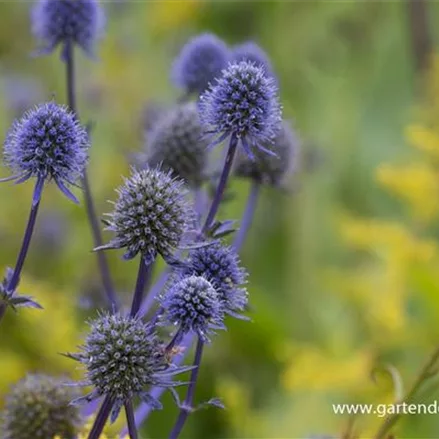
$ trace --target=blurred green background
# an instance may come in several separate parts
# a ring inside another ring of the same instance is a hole
[[[221,396],[228,410],[206,409],[189,418],[184,438],[301,438],[314,434],[343,435],[350,420],[333,414],[331,403],[392,402],[393,387],[386,373],[372,381],[371,373],[375,366],[392,364],[408,387],[424,361],[439,343],[438,207],[439,109],[439,65],[434,55],[439,4],[418,2],[428,10],[426,24],[411,1],[380,2],[308,1],[261,2],[157,1],[105,1],[108,17],[107,33],[98,50],[98,61],[91,61],[78,52],[78,103],[81,119],[95,121],[89,174],[99,213],[106,212],[123,175],[128,174],[130,155],[143,149],[142,110],[148,101],[171,103],[180,95],[170,84],[169,73],[173,58],[187,38],[204,31],[213,32],[232,45],[252,38],[268,52],[278,75],[285,118],[293,119],[302,143],[300,171],[292,179],[293,192],[287,195],[265,187],[242,257],[250,273],[251,323],[235,321],[209,345],[201,373],[198,401]],[[0,326],[0,396],[29,370],[81,377],[74,363],[57,353],[75,350],[87,328],[84,321],[95,313],[85,305],[99,302],[99,279],[84,209],[66,201],[54,187],[45,191],[35,239],[26,266],[21,290],[38,298],[45,311],[23,310],[17,316],[10,311]],[[38,58],[28,56],[36,47],[29,28],[29,2],[0,2],[0,134],[3,139],[11,122],[29,104],[52,98],[65,103],[65,72],[57,54]],[[6,183],[0,187],[0,266],[13,265],[26,222],[32,184],[13,186]],[[404,417],[397,428],[398,437],[439,438],[439,417],[429,415]],[[108,254],[118,289],[128,302],[136,271],[136,263],[123,262],[117,252]],[[141,437],[166,437],[178,411],[166,396],[166,409],[152,415]],[[232,181],[237,197],[220,213],[223,218],[240,218],[249,186],[247,182]],[[357,437],[372,437],[382,419],[370,415],[355,421]],[[438,390],[422,394],[422,402],[439,398]]]

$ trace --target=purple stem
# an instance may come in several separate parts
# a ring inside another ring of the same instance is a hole
[[[250,191],[248,195],[247,201],[244,213],[242,218],[240,227],[237,233],[232,246],[236,253],[243,245],[247,236],[247,234],[251,226],[254,215],[259,197],[260,191],[260,184],[254,180],[251,185]]]
[[[132,403],[132,401],[128,401],[124,403],[126,415],[128,428],[128,432],[130,439],[138,439],[138,435],[136,426],[135,422],[134,411]]]
[[[169,269],[167,267],[161,274],[159,278],[149,291],[146,297],[143,301],[140,307],[138,314],[139,317],[142,318],[147,314],[151,307],[153,303],[156,296],[158,295],[165,285],[170,273]]]
[[[67,101],[70,108],[76,115],[79,120],[76,103],[75,82],[74,55],[74,48],[72,40],[67,40],[65,45],[64,52],[66,67]],[[86,170],[85,169],[82,179],[87,216],[91,227],[94,243],[94,247],[102,246],[103,242],[99,224]],[[107,299],[114,311],[118,310],[118,300],[114,289],[105,252],[96,252],[102,282]]]
[[[44,183],[44,179],[40,177],[37,181],[35,186],[33,199],[35,200],[32,205],[29,216],[27,225],[23,239],[21,248],[17,259],[12,277],[7,287],[9,292],[14,293],[19,283],[20,277],[26,258],[29,248],[35,225],[40,203],[41,196],[36,196],[37,192],[41,194],[41,188]],[[7,307],[3,302],[0,306],[0,321],[3,317]]]
[[[168,439],[177,439],[180,434],[191,411],[192,411],[196,385],[199,373],[200,367],[204,344],[202,340],[198,338],[194,360],[193,364],[195,367],[191,373],[190,382],[186,396],[185,400],[181,406],[180,409],[179,415],[170,435]]]
[[[106,422],[111,412],[112,406],[113,406],[113,402],[110,396],[106,396],[101,406],[94,423],[87,439],[99,439],[100,436],[104,428]]]
[[[137,278],[135,289],[132,302],[130,314],[131,317],[135,317],[139,312],[142,302],[146,285],[152,271],[152,263],[147,265],[143,256],[140,259],[140,260]]]
[[[220,203],[223,197],[226,187],[229,175],[232,168],[233,160],[236,152],[238,141],[236,135],[232,134],[231,136],[229,145],[223,169],[221,174],[219,183],[216,190],[215,195],[202,230],[202,232],[204,235],[211,225],[214,220],[219,208]]]

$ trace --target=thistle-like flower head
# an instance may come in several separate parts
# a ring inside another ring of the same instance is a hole
[[[202,132],[197,107],[195,103],[188,103],[179,106],[167,113],[150,133],[147,140],[148,150],[148,157],[147,162],[150,167],[154,167],[160,164],[162,165],[162,169],[171,170],[174,175],[183,179],[190,186],[197,187],[201,184],[205,177],[207,162],[207,142],[202,139]]]
[[[157,408],[161,405],[148,394],[149,386],[171,387],[179,382],[172,382],[170,377],[188,369],[175,367],[169,364],[169,358],[164,347],[148,325],[134,317],[111,314],[103,314],[90,323],[91,329],[79,354],[71,354],[70,357],[82,363],[86,370],[86,380],[78,385],[93,386],[93,392],[73,402],[79,403],[93,400],[103,395],[110,396],[115,402],[112,419],[116,418],[123,402],[136,396]]]
[[[160,299],[161,305],[165,312],[165,322],[178,326],[180,337],[191,331],[196,333],[203,341],[208,342],[208,335],[215,329],[223,328],[223,313],[222,304],[218,293],[209,281],[203,277],[192,275],[187,277],[181,277],[178,281],[173,280],[172,285]]]
[[[172,76],[175,84],[189,93],[202,93],[214,79],[220,75],[222,70],[226,67],[229,57],[229,52],[228,48],[224,42],[214,35],[210,34],[202,34],[190,40],[182,49],[180,53],[174,62],[172,72]]]
[[[78,396],[78,390],[74,388],[65,386],[63,380],[44,375],[30,374],[16,384],[6,396],[4,410],[2,416],[2,439],[45,439],[52,438],[57,435],[66,439],[74,439],[81,425],[80,414],[78,408],[70,405],[70,401]]]
[[[274,79],[265,75],[263,69],[251,63],[244,61],[237,64],[230,64],[228,68],[224,70],[222,76],[209,86],[208,90],[200,97],[199,109],[201,122],[205,127],[207,132],[220,137],[212,144],[220,143],[229,136],[235,136],[241,143],[248,156],[253,157],[252,148],[258,148],[266,152],[271,153],[263,145],[272,142],[280,127],[281,119],[281,108],[278,100],[277,89]]]
[[[147,264],[151,263],[159,253],[164,258],[170,260],[173,252],[183,241],[184,236],[192,227],[194,223],[194,215],[193,211],[185,199],[186,191],[183,181],[172,177],[170,172],[164,172],[157,168],[149,168],[138,171],[133,169],[132,174],[117,191],[119,196],[115,203],[113,212],[108,214],[107,229],[114,232],[116,236],[107,244],[96,250],[126,248],[124,259],[131,259],[140,253]]]
[[[252,41],[247,41],[247,42],[237,45],[232,48],[231,53],[232,62],[238,63],[244,61],[250,62],[259,67],[263,69],[264,73],[267,77],[275,77],[271,62],[267,54],[259,45]]]
[[[11,168],[14,174],[11,178],[20,183],[34,176],[41,181],[53,179],[64,194],[75,201],[77,201],[67,186],[76,182],[83,174],[88,161],[88,154],[89,142],[87,133],[84,127],[80,124],[75,115],[66,108],[53,102],[49,102],[38,106],[24,114],[22,118],[14,122],[7,135],[4,145],[4,160],[6,165]]]
[[[186,268],[182,268],[182,276],[188,276],[190,275],[201,276],[208,279],[216,291],[224,312],[236,317],[242,317],[238,314],[246,309],[248,298],[248,293],[244,286],[246,282],[247,273],[245,269],[241,267],[239,257],[233,249],[218,242],[214,244],[197,249],[190,252]]]
[[[104,14],[102,9],[97,0],[38,0],[32,10],[32,14],[31,19],[33,32],[36,38],[41,41],[44,45],[43,53],[50,53],[59,44],[65,45],[68,40],[80,46],[87,54],[92,55],[95,42],[102,35],[105,22]]]
[[[256,151],[255,160],[249,159],[247,155],[241,153],[238,156],[235,172],[237,176],[251,179],[259,183],[276,186],[280,186],[284,180],[289,171],[294,171],[295,167],[299,144],[297,137],[288,123],[284,122],[281,129],[275,139],[272,149],[277,155],[273,156]]]

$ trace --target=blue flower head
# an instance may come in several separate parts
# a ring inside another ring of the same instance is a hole
[[[295,171],[299,146],[299,141],[288,122],[283,122],[282,127],[275,139],[272,149],[276,154],[276,156],[266,154],[256,151],[256,156],[254,160],[249,159],[247,155],[242,153],[238,155],[235,171],[237,176],[251,179],[256,182],[273,186],[280,187],[289,173]]]
[[[38,0],[32,10],[31,20],[33,33],[44,45],[43,53],[50,53],[59,44],[65,45],[69,41],[81,47],[87,54],[92,55],[96,40],[102,35],[105,22],[105,17],[102,9],[97,0]]]
[[[244,61],[250,62],[259,67],[263,69],[264,73],[267,77],[271,77],[275,78],[275,76],[270,59],[264,50],[258,45],[254,41],[250,41],[237,45],[233,47],[231,53],[231,57],[233,62],[238,63]]]
[[[221,142],[230,136],[235,136],[241,143],[248,156],[253,157],[252,148],[257,148],[265,152],[273,154],[262,145],[271,144],[280,127],[281,119],[281,109],[277,94],[277,87],[273,78],[265,75],[263,69],[251,63],[244,61],[237,64],[230,64],[221,77],[214,83],[210,85],[208,90],[200,97],[199,111],[201,120],[206,129],[207,133],[219,136],[213,145]]]
[[[182,268],[182,275],[187,276],[194,275],[203,277],[209,281],[215,289],[224,312],[239,318],[243,317],[239,314],[246,309],[248,301],[248,293],[244,286],[246,282],[247,274],[246,270],[241,267],[239,257],[233,249],[218,242],[211,245],[196,249],[190,252],[186,268]]]
[[[209,341],[208,335],[215,329],[223,328],[223,313],[222,306],[219,295],[210,282],[203,277],[192,275],[187,277],[183,277],[177,280],[173,279],[171,287],[166,292],[160,299],[161,305],[165,312],[165,322],[175,325],[179,327],[178,332],[180,339],[187,333],[191,331],[195,333],[205,342]]]
[[[112,421],[116,419],[121,407],[125,401],[137,396],[142,400],[156,408],[160,408],[160,403],[149,395],[148,390],[150,386],[171,387],[180,384],[171,380],[172,376],[182,372],[187,369],[173,366],[169,363],[169,357],[163,345],[150,327],[138,318],[116,314],[103,314],[90,323],[91,329],[80,352],[76,354],[66,354],[71,358],[80,362],[86,369],[86,380],[76,385],[81,386],[93,386],[92,392],[85,396],[77,399],[72,403],[79,404],[91,401],[102,396],[110,396],[115,402],[112,414]]]
[[[24,114],[22,118],[14,122],[7,135],[4,145],[4,160],[6,165],[12,169],[14,175],[7,179],[22,182],[32,177],[36,177],[41,182],[53,179],[64,194],[76,202],[78,202],[67,186],[74,185],[83,174],[88,161],[89,140],[85,128],[80,124],[75,115],[66,108],[53,102],[49,102],[38,106]],[[41,193],[36,193],[36,197],[38,200]]]
[[[107,244],[95,250],[126,248],[124,259],[130,259],[140,253],[147,264],[151,263],[159,253],[165,260],[171,260],[173,251],[182,243],[186,232],[193,228],[195,215],[185,198],[187,193],[183,181],[172,177],[171,172],[164,172],[157,168],[149,168],[138,171],[133,169],[132,174],[117,191],[118,198],[114,205],[114,211],[108,214],[107,229],[114,232],[116,236]]]
[[[198,187],[204,180],[206,176],[207,158],[207,142],[202,137],[202,132],[197,107],[195,103],[191,102],[186,104],[180,105],[167,113],[157,124],[151,131],[147,137],[147,162],[149,166],[153,167],[161,164],[162,169],[171,170],[175,176],[181,178],[191,187]]]
[[[229,51],[227,46],[224,42],[214,35],[210,34],[202,34],[190,40],[182,49],[180,53],[174,62],[172,70],[172,77],[175,84],[189,93],[202,93],[215,78],[221,75],[221,71],[225,68],[229,59]]]
[[[68,439],[75,438],[81,425],[80,413],[78,408],[69,404],[71,400],[79,396],[78,390],[74,388],[65,386],[65,382],[61,379],[39,374],[29,374],[15,385],[7,395],[3,412],[1,430],[3,439],[48,439],[56,436]]]

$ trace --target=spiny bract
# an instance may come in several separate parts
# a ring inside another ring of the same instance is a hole
[[[65,439],[73,439],[81,426],[79,408],[70,405],[70,401],[78,396],[78,391],[74,388],[65,386],[65,381],[45,375],[29,374],[15,385],[6,397],[2,420],[3,439],[48,439],[58,435]]]
[[[164,172],[157,168],[149,168],[138,171],[133,169],[132,174],[117,191],[119,196],[115,203],[113,212],[108,214],[107,229],[114,232],[116,236],[107,244],[96,250],[126,248],[125,258],[130,259],[140,253],[147,264],[151,263],[159,253],[166,259],[171,260],[173,251],[181,244],[185,233],[192,228],[194,219],[193,211],[185,199],[186,191],[183,181],[172,177],[170,172]]]
[[[195,103],[189,103],[179,106],[167,113],[150,133],[147,138],[148,152],[147,164],[151,167],[161,164],[162,169],[171,170],[175,176],[182,178],[190,186],[197,187],[203,182],[206,173],[207,159],[207,142],[202,139],[202,130],[199,119],[197,107]]]
[[[183,277],[178,280],[173,280],[172,285],[160,300],[161,305],[165,312],[165,321],[178,326],[178,335],[182,338],[186,332],[193,331],[204,341],[209,342],[208,336],[214,329],[223,328],[223,312],[220,298],[218,293],[209,281],[202,277],[193,275],[194,276]]]
[[[246,309],[248,299],[248,294],[245,286],[247,274],[244,268],[241,267],[239,257],[231,247],[225,246],[219,242],[214,243],[214,244],[197,249],[190,252],[186,267],[182,268],[182,275],[188,276],[191,275],[202,276],[208,279],[217,292],[224,312],[237,317],[243,317],[238,314]]]
[[[242,153],[238,155],[235,172],[237,176],[251,179],[259,183],[276,186],[280,186],[287,175],[288,171],[294,171],[298,152],[298,140],[288,123],[284,122],[281,129],[275,139],[272,149],[277,155],[273,156],[257,151],[254,160],[249,159],[247,155]]]
[[[281,119],[281,109],[277,94],[277,87],[273,78],[265,75],[263,69],[249,62],[244,61],[237,64],[230,64],[228,68],[224,70],[222,76],[209,86],[208,90],[200,97],[199,110],[200,117],[207,133],[219,136],[212,144],[217,144],[231,136],[235,136],[241,143],[248,156],[253,157],[252,148],[258,148],[268,153],[274,154],[262,145],[271,144],[280,127]]]
[[[11,178],[19,182],[25,181],[31,177],[35,177],[41,180],[54,180],[63,193],[73,200],[77,201],[66,185],[74,185],[83,174],[88,161],[89,140],[85,128],[80,124],[75,115],[65,107],[53,102],[49,102],[38,106],[24,114],[22,118],[14,122],[7,135],[4,145],[4,163],[11,168],[14,174]]]
[[[123,316],[116,314],[103,314],[90,323],[91,329],[79,354],[69,354],[71,358],[81,362],[86,368],[87,380],[77,385],[92,385],[94,389],[90,394],[75,401],[79,403],[93,400],[103,395],[108,395],[114,400],[115,404],[112,415],[112,420],[116,418],[123,402],[135,396],[139,396],[142,400],[152,405],[156,408],[160,408],[160,403],[152,398],[147,392],[149,386],[170,387],[176,384],[169,380],[171,376],[182,372],[184,369],[175,367],[169,364],[169,360],[164,347],[148,325],[135,317]]]
[[[229,57],[229,52],[228,48],[224,42],[214,35],[210,34],[202,34],[190,40],[182,49],[180,53],[174,62],[172,71],[172,75],[174,82],[178,87],[182,88],[188,93],[202,93],[214,79],[220,75],[222,70],[226,67]]]
[[[97,0],[39,0],[32,9],[32,29],[35,36],[38,39],[45,45],[42,53],[49,53],[59,44],[64,44],[69,41],[78,45],[87,53],[92,55],[95,42],[100,37],[103,32],[105,20],[103,11]]]

